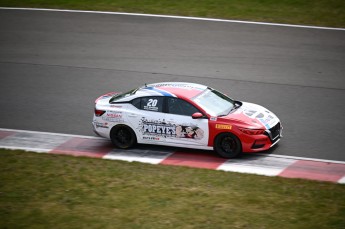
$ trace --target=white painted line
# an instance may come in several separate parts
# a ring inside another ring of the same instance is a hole
[[[4,146],[5,147],[21,147],[31,149],[37,149],[35,148],[43,149],[47,149],[52,150],[57,147],[64,143],[72,137],[59,135],[58,134],[52,135],[47,135],[49,134],[35,132],[35,133],[20,132],[16,132],[16,134],[11,135],[7,136],[4,138],[0,139],[0,145]]]
[[[297,160],[312,161],[323,162],[328,163],[345,164],[345,162],[343,161],[331,160],[321,159],[313,158],[301,157],[293,156],[281,155],[273,154],[255,153],[255,154],[253,153],[252,155],[256,155],[272,157],[281,158],[293,159]]]
[[[231,159],[221,165],[216,169],[219,170],[228,171],[253,174],[271,176],[277,176],[288,167],[292,164],[296,162],[296,160],[292,159],[277,158],[273,158],[267,157],[259,156],[255,158],[237,159]]]
[[[61,12],[82,13],[104,14],[117,15],[139,16],[148,17],[168,18],[179,19],[193,20],[206,21],[220,22],[235,23],[249,24],[260,25],[279,26],[283,27],[304,28],[313,29],[332,30],[345,31],[345,28],[322,27],[320,26],[297,25],[287,24],[273,23],[259,22],[249,21],[233,20],[221,19],[211,18],[191,17],[183,16],[161,15],[149,14],[131,13],[119,12],[97,11],[74,10],[59,9],[55,9],[33,8],[25,8],[5,7],[0,7],[0,9],[9,10],[21,10],[44,11]]]
[[[292,157],[280,155],[250,154],[252,155],[246,154],[241,158],[228,160],[217,168],[217,170],[263,175],[270,176],[278,176],[287,168],[302,158],[297,157]],[[0,131],[10,131],[16,133],[11,135],[6,136],[0,140],[0,148],[10,149],[11,150],[19,150],[32,151],[42,153],[48,153],[59,146],[73,138],[71,137],[76,135],[57,134],[33,131],[23,131],[8,129],[0,129]],[[130,162],[138,162],[154,164],[160,164],[166,159],[174,153],[174,151],[168,151],[150,150],[137,148],[137,149],[128,150],[114,149],[101,158],[105,159],[129,161]],[[345,178],[344,174],[340,174],[344,176],[336,182],[340,184],[345,184]],[[68,155],[79,155],[76,150],[76,154],[69,152]],[[83,137],[89,138],[89,136],[80,136]],[[328,162],[332,162],[329,159]]]
[[[294,156],[280,155],[274,154],[256,153],[250,153],[250,155],[255,155],[267,157],[283,158],[287,159],[302,160],[313,161],[330,163],[345,164],[345,162],[343,161],[330,160],[313,158],[301,157]],[[69,137],[75,137],[91,139],[104,139],[104,138],[92,136],[77,135],[69,134],[56,133],[48,132],[32,131],[26,130],[8,129],[4,128],[0,128],[0,131],[7,131],[21,133],[43,134],[51,135],[55,135]]]
[[[129,151],[122,152],[124,151],[113,150],[113,151],[104,156],[103,155],[103,159],[118,160],[133,162],[133,161],[138,162],[154,164],[158,164],[160,163],[172,154],[172,152],[168,153],[163,152],[145,151],[141,150]]]
[[[343,176],[339,181],[338,179],[338,183],[341,184],[345,184],[345,176]]]
[[[21,150],[34,152],[41,153],[47,153],[52,150],[51,149],[37,148],[28,147],[12,146],[0,145],[0,148],[4,149],[15,150]]]
[[[220,166],[222,167],[216,170],[220,170],[228,172],[232,172],[245,173],[259,175],[272,176],[276,176],[282,171],[269,168],[255,167],[254,167],[238,164],[239,165],[224,166]]]

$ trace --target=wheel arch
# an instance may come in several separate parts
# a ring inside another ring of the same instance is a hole
[[[234,158],[243,153],[243,149],[241,140],[240,139],[235,133],[228,131],[222,131],[224,132],[219,132],[215,137],[213,143],[213,148],[216,153],[220,156],[226,158]],[[227,152],[223,149],[225,148],[220,149],[220,143],[223,142],[223,139],[229,137],[235,140],[234,141],[237,145],[238,149],[236,149],[236,146],[234,151]]]
[[[111,130],[109,132],[109,136],[110,138],[112,134],[115,129],[121,127],[125,127],[129,129],[135,134],[136,138],[137,138],[136,132],[134,131],[132,127],[126,124],[120,123],[118,123],[111,127]]]
[[[237,134],[233,132],[228,130],[229,131],[222,131],[217,133],[214,137],[212,143],[213,145],[212,146],[214,147],[217,137],[222,134],[227,133],[231,134],[232,135],[237,138],[240,143],[241,143],[241,150],[242,148],[242,143],[239,137],[238,135],[237,137]]]
[[[134,137],[134,141],[133,145],[137,144],[138,142],[136,133],[131,126],[121,123],[114,125],[109,132],[109,138],[111,139],[112,143],[113,141],[112,137],[116,130],[120,128],[125,128],[130,131],[133,135]]]

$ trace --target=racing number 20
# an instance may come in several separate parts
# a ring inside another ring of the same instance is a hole
[[[156,107],[158,102],[158,100],[156,99],[149,99],[147,105],[149,107]]]

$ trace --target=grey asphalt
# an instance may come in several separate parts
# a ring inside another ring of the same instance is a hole
[[[168,81],[182,81],[202,83],[220,90],[236,99],[261,104],[277,114],[284,126],[284,137],[277,147],[273,148],[269,153],[294,156],[345,161],[345,152],[343,144],[345,140],[345,31],[233,23],[136,16],[57,12],[9,10],[0,9],[0,128],[9,128],[86,135],[93,135],[91,123],[94,101],[101,94],[112,91],[126,91],[146,83]]]

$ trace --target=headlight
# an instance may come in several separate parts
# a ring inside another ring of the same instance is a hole
[[[264,134],[265,130],[261,129],[253,129],[239,128],[241,132],[242,132],[249,135],[260,135]]]

